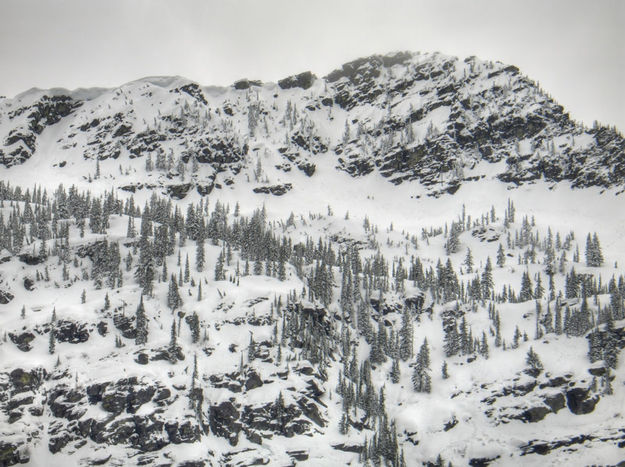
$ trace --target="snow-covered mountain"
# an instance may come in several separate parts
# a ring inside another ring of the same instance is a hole
[[[356,177],[376,172],[395,184],[416,180],[428,187],[428,195],[455,191],[463,183],[477,182],[488,176],[515,185],[537,181],[570,182],[573,187],[621,187],[625,181],[624,140],[616,130],[597,125],[591,130],[570,120],[567,113],[531,80],[521,74],[516,67],[471,58],[463,60],[438,54],[401,54],[374,56],[350,62],[321,79],[308,71],[274,83],[242,80],[227,88],[204,87],[183,78],[145,78],[114,89],[62,90],[30,90],[12,99],[0,100],[0,161],[6,168],[24,164],[24,170],[45,168],[59,178],[73,181],[78,177],[94,176],[97,159],[122,170],[115,172],[113,185],[130,191],[158,185],[180,199],[191,190],[204,194],[238,182],[244,169],[260,155],[266,156],[265,177],[252,187],[279,194],[289,189],[290,170],[313,176],[321,155],[328,155],[334,168]],[[162,164],[152,173],[144,174],[147,157],[156,165],[160,153],[166,159],[172,154],[173,164]],[[204,169],[199,173],[188,169],[184,175],[177,169],[178,158],[186,164],[194,158]],[[85,174],[85,161],[91,161],[91,170]]]
[[[0,460],[0,465],[312,465],[617,465],[624,457],[625,374],[620,351],[625,345],[624,213],[620,194],[625,183],[625,140],[615,128],[578,125],[540,88],[511,65],[432,54],[397,53],[354,60],[320,79],[308,71],[271,84],[245,79],[224,88],[202,86],[180,77],[148,77],[114,89],[32,90],[0,102]]]

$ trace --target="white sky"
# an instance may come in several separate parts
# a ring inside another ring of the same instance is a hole
[[[306,70],[321,76],[343,63],[361,56],[398,50],[438,51],[462,57],[472,55],[517,65],[526,74],[537,81],[576,118],[590,123],[595,119],[625,129],[625,1],[617,0],[478,0],[386,1],[270,0],[170,0],[0,0],[0,95],[12,96],[31,87],[67,87],[116,86],[148,75],[181,75],[205,85],[227,85],[242,77],[272,81]]]

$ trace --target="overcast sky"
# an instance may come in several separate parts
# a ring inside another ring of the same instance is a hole
[[[182,75],[205,85],[227,85],[242,77],[273,81],[308,69],[321,76],[343,63],[361,56],[398,50],[437,51],[462,57],[471,55],[518,65],[525,74],[537,81],[576,118],[590,123],[595,119],[625,129],[625,1],[471,0],[398,1],[254,0],[213,1],[207,0],[66,0],[0,0],[0,95],[12,96],[31,87],[66,87],[115,86],[148,75]]]

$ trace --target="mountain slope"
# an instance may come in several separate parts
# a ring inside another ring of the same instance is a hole
[[[396,54],[355,60],[320,79],[308,71],[273,83],[242,80],[227,88],[203,87],[179,77],[149,77],[112,89],[31,91],[0,102],[0,331],[0,465],[145,465],[206,466],[291,465],[615,465],[623,459],[625,378],[622,350],[625,346],[625,217],[621,208],[623,139],[616,130],[598,126],[590,130],[570,120],[563,109],[514,67],[470,58],[464,61],[436,54]]]
[[[265,185],[287,181],[293,168],[313,177],[319,154],[329,154],[332,166],[355,177],[377,172],[395,184],[416,180],[432,195],[455,191],[460,185],[487,177],[518,185],[542,179],[552,183],[567,181],[574,187],[623,187],[625,142],[617,131],[598,126],[589,130],[570,120],[567,113],[516,67],[469,58],[463,61],[438,54],[399,53],[386,56],[374,56],[353,61],[319,79],[309,71],[271,84],[242,80],[227,88],[206,88],[179,77],[142,79],[114,89],[70,92],[32,90],[0,104],[0,160],[5,167],[13,167],[45,153],[45,161],[36,162],[63,178],[95,176],[95,161],[115,160],[114,186],[139,189],[124,173],[139,174],[144,185],[170,188],[175,197],[183,197],[190,189],[202,194],[239,182],[244,167],[254,168],[256,156],[263,152],[274,170],[266,175]],[[144,177],[147,156],[155,162],[171,154],[174,161],[159,164],[157,171]],[[189,174],[194,158],[204,170]]]

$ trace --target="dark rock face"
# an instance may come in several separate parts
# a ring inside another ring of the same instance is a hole
[[[30,291],[34,290],[34,286],[35,284],[34,280],[28,277],[24,277],[23,280],[23,284],[25,289],[29,291]]]
[[[307,71],[278,81],[278,84],[281,89],[301,88],[305,90],[311,87],[317,77],[309,71]]]
[[[85,342],[89,339],[90,334],[86,323],[81,323],[65,320],[59,320],[55,326],[55,337],[58,342],[65,342],[73,344],[77,344]]]
[[[167,186],[167,192],[172,198],[177,199],[183,199],[192,188],[192,184],[188,183],[187,184],[171,185]]]
[[[547,414],[551,412],[550,408],[542,406],[533,407],[523,412],[522,417],[523,420],[532,423],[538,422],[544,419]]]
[[[565,407],[565,398],[562,393],[558,393],[553,396],[546,397],[544,401],[547,406],[555,413],[557,413],[561,409]]]
[[[474,467],[486,467],[496,460],[500,458],[500,456],[495,456],[497,457],[489,458],[473,458],[469,460],[469,466]]]
[[[245,385],[246,390],[251,390],[262,386],[263,382],[259,375],[255,371],[251,371],[248,375]]]
[[[241,425],[238,421],[239,417],[239,413],[235,406],[230,401],[225,401],[215,406],[211,406],[209,420],[211,432],[218,436],[228,439],[231,445],[235,446],[238,442],[238,434],[241,429]]]
[[[35,153],[37,136],[41,134],[45,128],[58,122],[63,118],[71,114],[74,110],[82,105],[81,101],[76,101],[68,96],[50,96],[44,95],[28,107],[21,107],[9,112],[9,119],[27,113],[26,122],[10,131],[4,143],[10,152],[5,157],[4,153],[0,154],[0,162],[7,167],[22,163]]]
[[[30,332],[24,332],[17,335],[9,332],[9,337],[13,343],[17,346],[20,351],[26,352],[30,351],[33,347],[29,344],[36,338],[34,334]]]
[[[21,449],[21,443],[13,443],[0,440],[0,465],[5,466],[10,466],[18,464],[26,464],[31,460],[27,453]]]
[[[20,254],[18,257],[21,261],[28,265],[37,265],[43,263],[46,259],[41,257],[25,253],[26,254]]]
[[[201,89],[198,84],[194,83],[190,83],[185,85],[184,85],[174,89],[170,90],[170,92],[175,93],[185,93],[194,98],[195,100],[204,105],[207,105],[208,103]]]
[[[340,451],[346,452],[350,452],[359,454],[361,453],[363,449],[362,445],[347,445],[342,443],[340,444],[332,445],[333,448]]]
[[[587,389],[579,388],[572,388],[566,392],[566,397],[567,405],[570,411],[575,414],[578,415],[591,413],[594,409],[599,400],[599,396],[589,397],[589,392]]]
[[[124,338],[130,339],[134,339],[136,336],[136,329],[134,326],[134,317],[130,317],[120,314],[115,314],[113,319],[115,327],[119,330]]]
[[[4,291],[0,290],[0,304],[8,304],[14,297],[14,295],[7,291]]]
[[[570,374],[552,377],[547,374],[539,380],[533,379],[523,382],[517,382],[513,385],[504,387],[496,391],[492,391],[490,396],[480,401],[493,408],[485,408],[486,415],[502,423],[507,423],[511,420],[520,420],[527,423],[534,423],[539,422],[552,413],[556,413],[566,407],[575,415],[580,415],[591,413],[600,399],[599,395],[592,393],[587,387],[575,386],[581,382],[570,380],[574,376]],[[530,396],[532,400],[538,398],[542,400],[542,404],[533,403],[524,406],[524,401],[516,398]],[[488,386],[483,385],[482,390]]]
[[[233,87],[237,90],[244,90],[248,89],[252,86],[261,86],[262,82],[258,80],[254,80],[243,79],[236,81],[233,85]]]
[[[107,245],[105,241],[96,241],[96,242],[86,245],[78,247],[76,252],[77,256],[83,258],[88,257],[93,261],[98,258],[103,256],[104,251],[106,251]]]
[[[285,183],[287,184],[280,185],[266,186],[258,187],[253,189],[254,193],[271,194],[277,196],[281,196],[293,188],[291,183]]]
[[[16,394],[27,391],[34,390],[39,387],[47,375],[46,371],[43,369],[34,369],[29,372],[27,372],[20,368],[15,368],[9,375],[10,382],[13,388],[13,394]]]
[[[136,415],[137,410],[150,401],[160,408],[170,405],[177,397],[172,399],[170,390],[154,382],[144,383],[133,377],[116,381],[93,384],[83,389],[73,389],[64,384],[57,385],[49,395],[47,403],[55,420],[50,423],[48,449],[53,453],[61,451],[71,442],[83,443],[88,439],[99,444],[124,444],[143,452],[157,451],[170,444],[193,443],[198,441],[204,431],[201,426],[193,421],[168,420],[160,415],[164,410],[158,409],[149,415]],[[111,416],[96,420],[84,417],[88,404],[98,404]],[[17,401],[12,404],[13,408],[32,402],[32,396],[29,400]],[[25,377],[16,374],[17,379]],[[201,400],[197,395],[194,400]]]

